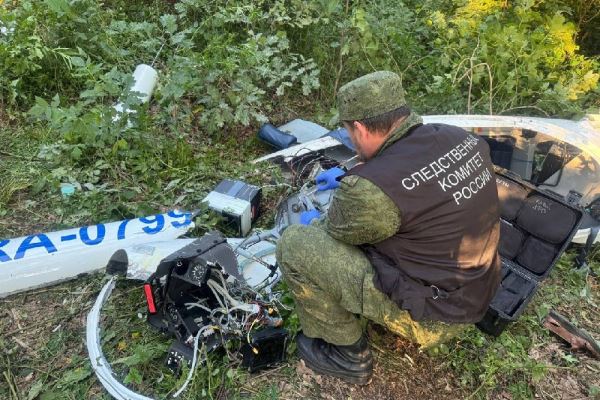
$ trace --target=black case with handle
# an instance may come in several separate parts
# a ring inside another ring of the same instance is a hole
[[[556,194],[551,192],[540,190],[533,185],[523,181],[519,176],[505,169],[496,168],[496,180],[500,205],[501,222],[499,251],[502,261],[502,280],[484,318],[476,324],[479,329],[486,333],[496,336],[500,335],[510,322],[517,320],[537,291],[540,284],[549,274],[566,249],[577,230],[583,215],[583,211]]]

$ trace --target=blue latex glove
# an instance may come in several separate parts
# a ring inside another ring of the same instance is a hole
[[[321,214],[320,213],[319,211],[315,209],[310,209],[312,210],[305,211],[300,214],[300,223],[303,225],[309,225],[312,220],[316,218],[319,218]]]
[[[338,167],[334,167],[323,172],[318,175],[315,179],[317,186],[317,191],[320,191],[338,188],[340,184],[337,178],[345,174],[345,173],[342,169]]]

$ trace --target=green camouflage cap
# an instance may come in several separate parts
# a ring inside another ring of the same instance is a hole
[[[351,121],[374,117],[396,109],[406,105],[404,93],[400,77],[396,73],[388,71],[378,71],[358,78],[342,86],[338,92],[337,99],[339,116],[338,121]]]

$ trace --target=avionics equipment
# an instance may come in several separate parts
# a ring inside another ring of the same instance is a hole
[[[259,214],[259,206],[261,195],[261,188],[251,185],[241,181],[225,179],[218,184],[216,188],[205,197],[204,201],[208,202],[209,208],[219,213],[225,217],[227,224],[233,228],[240,237],[246,236],[250,231],[252,222],[255,221]]]
[[[175,372],[179,371],[183,362],[192,362],[194,339],[198,337],[199,344],[205,346],[207,351],[212,351],[229,339],[241,339],[245,343],[252,345],[248,338],[265,327],[279,327],[282,322],[271,304],[245,283],[238,270],[238,263],[233,249],[219,232],[211,232],[162,260],[154,274],[145,282],[144,287],[148,309],[148,322],[162,332],[173,335],[176,340],[170,350],[166,365]],[[288,336],[286,330],[280,330],[275,338],[266,331],[262,334],[264,342],[261,347],[264,354],[244,353],[243,365],[254,371],[282,361],[286,353],[282,349],[280,335]]]
[[[142,281],[148,309],[148,322],[158,330],[175,338],[166,358],[166,366],[178,375],[184,363],[190,366],[186,381],[173,397],[178,396],[192,379],[196,366],[202,363],[206,354],[228,343],[228,350],[235,352],[237,344],[242,366],[253,372],[285,360],[288,338],[287,331],[283,329],[278,307],[280,294],[272,289],[280,276],[274,257],[275,246],[273,242],[279,236],[274,230],[254,234],[245,239],[228,239],[218,232],[211,232],[198,239],[179,239],[167,242],[158,242],[116,251],[107,266],[107,271],[114,276],[103,288],[88,316],[87,331],[87,346],[92,366],[99,380],[109,393],[117,399],[151,400],[149,398],[134,392],[118,381],[102,351],[100,318],[102,306],[107,302],[116,282],[116,274]]]

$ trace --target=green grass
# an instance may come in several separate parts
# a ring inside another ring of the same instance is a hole
[[[460,397],[487,398],[509,395],[513,398],[557,398],[567,377],[577,383],[573,388],[567,385],[568,395],[597,396],[599,364],[583,354],[571,352],[541,326],[541,321],[550,309],[556,309],[598,337],[598,278],[572,269],[572,254],[564,256],[520,319],[498,338],[491,338],[473,328],[456,340],[427,354],[418,353],[414,348],[390,345],[397,340],[390,335],[373,336],[378,362],[382,367],[378,374],[384,377],[372,384],[386,390],[399,390],[390,386],[394,382],[405,382],[411,387],[416,384],[410,379],[415,370],[427,375],[434,373],[430,367],[435,364],[435,376],[452,378],[451,391]],[[84,344],[85,317],[104,281],[101,275],[92,276],[60,285],[11,297],[0,302],[0,351],[2,355],[0,387],[0,398],[34,398],[37,393],[40,399],[67,398],[108,398],[91,371]],[[140,286],[130,282],[121,282],[104,313],[104,350],[118,376],[133,388],[163,399],[181,383],[164,368],[163,362],[170,339],[156,332],[145,321],[145,304]],[[282,368],[258,378],[238,369],[239,360],[220,352],[212,356],[208,364],[198,370],[184,399],[211,398],[247,398],[264,399],[320,396],[320,393],[368,398],[371,392],[353,393],[351,387],[328,381],[312,381],[296,373],[294,356]],[[111,193],[98,195],[98,200],[79,193],[67,201],[59,197],[57,188],[48,188],[33,205],[24,206],[19,199],[35,198],[27,187],[15,191],[9,200],[10,218],[3,218],[2,235],[10,236],[38,229],[51,229],[76,223],[72,213],[116,201]],[[238,143],[232,141],[204,150],[208,160],[219,155],[220,171],[212,171],[213,182],[232,173],[238,177],[266,184],[278,174],[274,171],[266,172],[240,160],[234,150],[239,148]],[[32,152],[29,145],[16,149],[9,175],[13,179],[27,176],[28,167],[39,164],[30,160]],[[9,222],[35,215],[47,218],[16,227]],[[283,191],[267,192],[267,204],[273,205]],[[253,157],[264,149],[250,146],[244,156]],[[83,213],[89,219],[99,214],[108,219],[110,215],[100,212]],[[600,271],[600,262],[593,261],[591,271]],[[215,221],[205,218],[204,227],[214,226]],[[398,375],[398,364],[406,369],[407,375]],[[270,216],[265,216],[261,222],[265,226],[270,225]],[[423,392],[424,399],[433,393]]]
[[[428,379],[448,379],[449,395],[473,398],[497,398],[504,395],[513,398],[560,398],[563,390],[570,396],[597,396],[599,364],[584,354],[572,353],[540,325],[549,309],[556,309],[599,338],[598,278],[572,269],[572,254],[563,258],[520,319],[498,338],[492,338],[472,329],[456,340],[425,355],[411,347],[390,345],[397,340],[390,335],[374,336],[380,377],[367,389],[356,392],[351,387],[327,380],[316,381],[296,373],[296,360],[293,355],[286,366],[257,378],[238,369],[239,360],[222,353],[211,356],[208,364],[199,369],[183,399],[204,399],[246,398],[263,399],[316,397],[327,394],[336,398],[373,398],[378,392],[403,393],[394,383],[401,382],[427,399],[445,387],[426,388]],[[0,160],[6,173],[2,175],[0,237],[11,237],[33,232],[75,226],[98,220],[104,221],[161,210],[182,196],[181,205],[187,208],[197,207],[203,197],[219,179],[233,177],[264,186],[283,181],[277,167],[252,165],[247,161],[269,150],[253,139],[251,131],[246,131],[243,142],[232,131],[205,143],[181,144],[152,131],[165,148],[147,160],[148,164],[160,163],[160,172],[150,181],[145,171],[135,171],[118,164],[107,173],[108,189],[81,190],[66,200],[59,193],[59,180],[52,177],[59,165],[37,157],[41,146],[60,139],[56,133],[36,127],[15,127],[3,125],[0,137],[1,148],[10,150]],[[52,399],[109,398],[92,373],[85,348],[85,317],[104,281],[100,274],[52,287],[10,297],[0,302],[0,398],[21,399],[35,398]],[[154,331],[144,320],[145,306],[141,289],[137,284],[122,282],[104,313],[104,349],[118,376],[133,388],[145,394],[164,398],[182,383],[162,366],[170,339]],[[270,227],[274,206],[287,189],[269,186],[265,189],[264,214],[259,225]],[[217,220],[204,213],[197,221],[196,235],[215,226]],[[597,274],[600,270],[600,252],[596,251],[591,269]],[[177,178],[179,182],[171,192],[158,190]],[[168,162],[161,163],[154,156],[167,154]],[[414,380],[415,370],[424,377],[422,382]],[[175,160],[180,151],[190,159]],[[79,174],[89,174],[87,167],[80,167]],[[123,200],[127,189],[134,193]],[[45,180],[41,188],[37,187],[39,179]],[[399,366],[406,371],[398,374]]]
[[[490,338],[473,329],[448,352],[450,365],[462,372],[460,378],[462,383],[472,386],[478,384],[475,393],[497,393],[507,391],[515,398],[532,398],[541,383],[553,385],[557,370],[570,375],[580,375],[581,394],[586,395],[593,389],[594,380],[584,366],[575,367],[580,363],[590,365],[593,370],[598,363],[584,355],[572,354],[562,346],[546,353],[549,345],[558,342],[541,324],[550,309],[558,311],[597,337],[600,332],[594,320],[598,318],[597,304],[598,298],[596,293],[582,295],[582,289],[588,285],[597,285],[597,279],[572,268],[572,255],[565,255],[538,292],[522,317],[497,338]],[[595,263],[593,267],[598,268],[599,263]]]
[[[0,20],[16,24],[14,40],[0,34],[0,239],[151,214],[178,206],[190,210],[201,208],[202,198],[223,178],[236,178],[264,187],[260,227],[271,227],[275,204],[289,192],[276,165],[253,165],[249,161],[271,150],[254,137],[265,117],[276,125],[298,117],[328,125],[332,117],[336,86],[373,69],[392,69],[402,74],[413,108],[427,113],[466,112],[469,92],[474,112],[488,113],[489,86],[487,70],[468,69],[470,64],[489,63],[494,74],[493,111],[509,108],[567,116],[598,106],[600,92],[592,86],[598,61],[575,54],[565,57],[549,37],[570,28],[571,13],[552,19],[563,6],[548,2],[493,7],[486,16],[461,12],[456,2],[397,2],[378,0],[347,7],[345,2],[253,1],[204,2],[200,1],[12,1],[5,1],[0,8]],[[239,359],[224,352],[210,356],[208,364],[199,369],[183,399],[420,398],[594,398],[600,391],[600,364],[582,353],[572,353],[540,325],[549,309],[555,309],[600,338],[598,304],[600,251],[596,252],[592,266],[597,276],[582,274],[571,269],[572,254],[564,257],[521,318],[496,339],[473,330],[427,354],[387,333],[369,328],[378,366],[373,384],[359,389],[325,378],[315,378],[298,366],[294,354],[284,366],[254,376],[238,369]],[[106,278],[99,274],[0,300],[0,399],[109,399],[90,368],[85,347],[85,318]],[[103,315],[104,349],[120,379],[146,394],[164,398],[182,383],[165,369],[162,363],[171,340],[153,330],[145,321],[145,307],[141,287],[121,281]],[[111,121],[112,106],[119,99],[131,100],[123,91],[136,64],[152,61],[158,53],[155,66],[159,70],[160,82],[150,105],[134,106],[139,113],[132,129]],[[216,216],[200,213],[193,234],[198,235],[219,225]],[[78,187],[74,195],[64,199],[59,184],[70,182]],[[515,39],[500,46],[478,44],[506,37],[509,30]],[[576,101],[568,93],[584,86]],[[292,313],[287,320],[293,330],[298,324]],[[574,38],[566,34],[561,40],[571,44]]]

